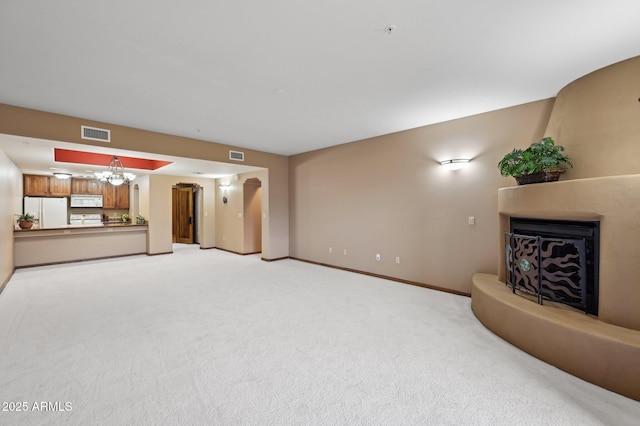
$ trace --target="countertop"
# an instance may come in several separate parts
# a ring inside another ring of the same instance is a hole
[[[124,227],[144,227],[148,226],[148,223],[143,224],[127,223],[117,222],[108,223],[95,225],[68,225],[63,227],[43,228],[19,229],[14,229],[14,232],[26,232],[49,231],[59,230],[80,229],[92,229],[101,228]]]

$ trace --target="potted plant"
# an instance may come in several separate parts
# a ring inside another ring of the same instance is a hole
[[[518,185],[542,182],[557,181],[562,173],[569,167],[573,167],[569,157],[564,152],[564,147],[555,144],[551,137],[547,137],[535,142],[525,149],[515,149],[504,156],[502,160],[498,163],[498,168],[502,176],[514,176]]]
[[[21,215],[20,215],[17,221],[18,224],[21,229],[30,229],[32,228],[35,217],[31,214],[27,212]]]

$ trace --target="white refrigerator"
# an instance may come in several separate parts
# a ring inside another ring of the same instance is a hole
[[[24,197],[24,213],[30,213],[36,218],[35,222],[39,228],[50,228],[63,227],[67,225],[68,216],[67,213],[67,198],[56,198],[34,197]]]

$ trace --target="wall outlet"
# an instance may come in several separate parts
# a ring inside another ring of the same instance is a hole
[[[347,249],[343,249],[343,255],[345,255],[346,257],[347,253]]]
[[[332,247],[329,247],[328,250],[329,253],[332,253]]]
[[[376,254],[375,257],[376,261],[381,261],[381,254]]]
[[[396,264],[400,264],[400,257],[398,256],[396,256],[395,261]]]
[[[473,216],[469,216],[468,219],[468,225],[475,225],[475,217]]]

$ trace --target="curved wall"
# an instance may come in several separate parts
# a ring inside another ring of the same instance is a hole
[[[600,308],[598,318],[547,304],[543,306],[512,293],[505,287],[504,244],[500,238],[499,275],[476,274],[473,278],[472,309],[480,321],[492,331],[523,350],[570,373],[610,390],[640,401],[637,361],[640,351],[640,317],[638,313],[640,266],[636,257],[640,248],[637,236],[640,229],[638,218],[640,178],[640,56],[607,67],[582,77],[563,88],[557,96],[545,133],[567,149],[575,166],[561,178],[565,181],[505,188],[499,189],[498,202],[500,236],[509,229],[509,217],[525,217],[549,219],[600,220],[601,224],[600,237]]]
[[[558,93],[545,133],[555,139],[556,143],[565,147],[574,165],[561,179],[572,179],[631,174],[640,174],[640,85],[640,56],[611,65],[589,74],[569,84]]]

